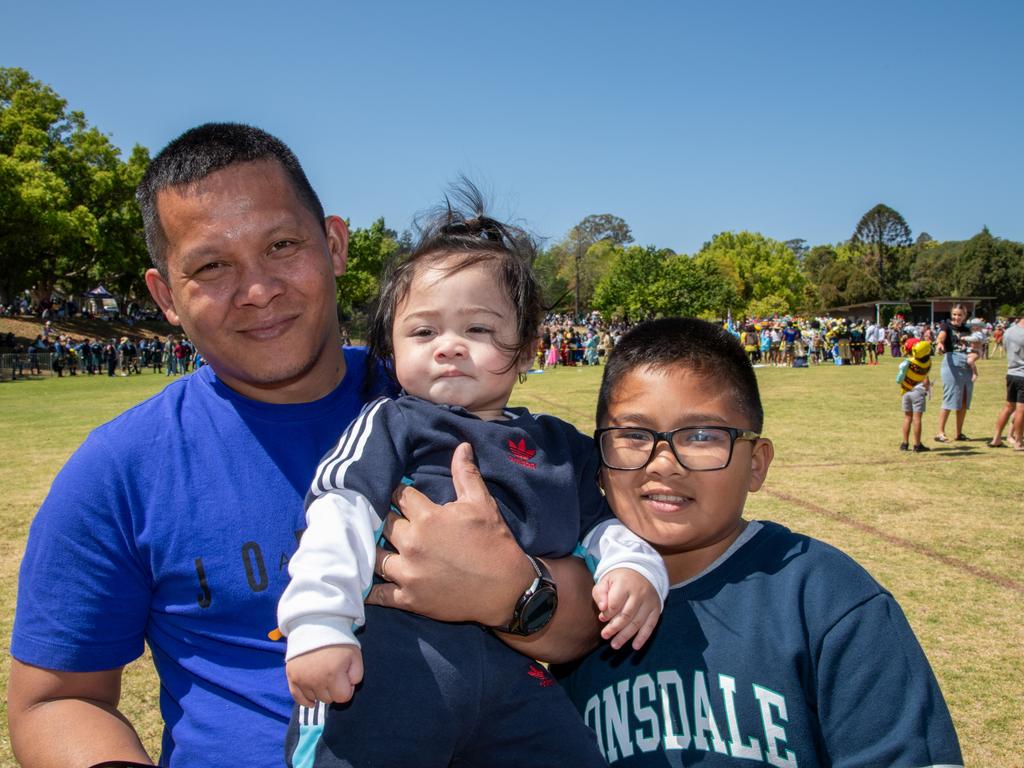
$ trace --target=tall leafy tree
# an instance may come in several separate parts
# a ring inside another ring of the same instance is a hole
[[[560,273],[574,288],[574,312],[579,315],[581,307],[589,305],[594,288],[622,247],[634,241],[628,223],[619,217],[609,213],[588,215],[570,230],[566,238],[553,249],[558,255],[562,266]]]
[[[699,260],[683,255],[678,255],[667,249],[634,246],[622,250],[606,274],[597,285],[594,295],[594,306],[609,315],[631,320],[640,320],[652,317],[674,315],[720,317],[725,315],[737,299],[731,282],[723,277],[715,263],[709,260]]]
[[[901,214],[884,204],[878,204],[862,216],[855,229],[851,240],[853,244],[862,246],[877,266],[878,298],[890,298],[897,281],[893,275],[887,275],[887,269],[892,266],[899,251],[911,244],[911,231]]]
[[[803,296],[806,279],[800,269],[793,251],[783,243],[753,232],[720,232],[695,255],[698,260],[713,262],[721,275],[730,281],[736,298],[735,305],[729,308],[734,312],[746,311],[749,302],[769,296],[777,297],[786,305],[786,311],[794,311],[799,308]]]
[[[965,243],[961,256],[957,259],[954,270],[955,285],[959,295],[994,296],[997,304],[1013,304],[1024,300],[1024,256],[1022,244],[994,237],[986,227]]]
[[[89,126],[83,113],[69,110],[65,101],[51,87],[32,78],[24,69],[0,67],[0,276],[0,292],[7,294],[29,288],[37,299],[47,299],[56,287],[75,294],[97,278],[108,277],[127,293],[141,286],[141,273],[146,261],[138,214],[133,198],[134,186],[148,162],[148,152],[137,146],[127,164],[121,161],[120,152],[101,131]]]
[[[560,311],[566,310],[570,305],[573,292],[573,285],[563,270],[564,251],[559,244],[539,252],[534,262],[534,272],[541,287],[544,298],[545,307],[549,310]]]
[[[810,248],[807,244],[805,239],[801,238],[795,238],[784,241],[784,245],[791,250],[799,263],[802,263]]]
[[[663,274],[670,252],[661,251],[653,247],[646,248],[636,246],[623,249],[595,288],[592,305],[606,314],[629,320],[641,320],[651,316],[655,302],[653,288]]]
[[[387,262],[403,247],[395,231],[387,228],[384,218],[379,218],[368,227],[353,229],[350,234],[348,252],[348,264],[345,272],[337,281],[337,292],[339,309],[346,317],[366,311],[379,292],[380,280]],[[409,247],[409,239],[405,238],[405,248]]]
[[[588,215],[575,226],[569,233],[569,238],[574,241],[579,241],[585,246],[583,250],[600,241],[608,241],[619,246],[623,246],[633,242],[633,238],[629,225],[621,218],[609,213]]]

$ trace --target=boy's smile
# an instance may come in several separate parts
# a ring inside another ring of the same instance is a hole
[[[627,471],[602,468],[601,481],[610,505],[620,520],[655,547],[664,557],[672,584],[697,575],[727,549],[745,527],[742,514],[747,492],[760,489],[773,456],[772,443],[764,438],[754,441],[736,440],[729,465],[719,470],[694,472],[679,464],[667,443],[660,442],[653,457],[644,469]],[[731,388],[723,389],[717,382],[682,365],[662,369],[638,368],[623,376],[610,398],[606,419],[599,426],[636,426],[663,432],[689,426],[718,426],[750,429],[749,420],[738,406]]]

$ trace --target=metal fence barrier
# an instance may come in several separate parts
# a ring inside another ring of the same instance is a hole
[[[56,375],[52,366],[53,353],[39,353],[35,355],[30,355],[26,353],[2,353],[0,357],[0,379],[5,381],[18,378],[43,375],[47,376]]]

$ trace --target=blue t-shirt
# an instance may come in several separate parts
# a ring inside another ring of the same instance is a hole
[[[365,349],[345,348],[347,375],[332,394],[307,404],[270,405],[245,398],[225,386],[207,366],[93,431],[57,476],[32,525],[21,570],[11,652],[20,661],[48,669],[85,672],[118,668],[140,656],[147,642],[161,679],[160,704],[165,725],[161,765],[279,766],[282,760],[284,734],[292,704],[282,668],[285,643],[269,641],[267,633],[276,627],[276,605],[288,579],[287,564],[304,524],[303,499],[318,462],[364,404]]]
[[[745,537],[713,569],[671,590],[659,626],[641,652],[600,648],[581,661],[555,670],[584,719],[594,729],[609,764],[624,766],[700,766],[704,768],[768,765],[795,768],[922,768],[926,766],[963,766],[953,722],[928,662],[896,601],[853,560],[830,546],[772,523],[751,523]]]

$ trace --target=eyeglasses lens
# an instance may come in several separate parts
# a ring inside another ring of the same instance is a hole
[[[728,431],[715,428],[681,429],[672,433],[672,446],[677,459],[689,470],[708,470],[724,468],[729,463],[732,441],[732,436]],[[600,447],[605,462],[614,468],[632,470],[643,468],[653,456],[657,435],[652,431],[641,429],[619,428],[602,433]]]

